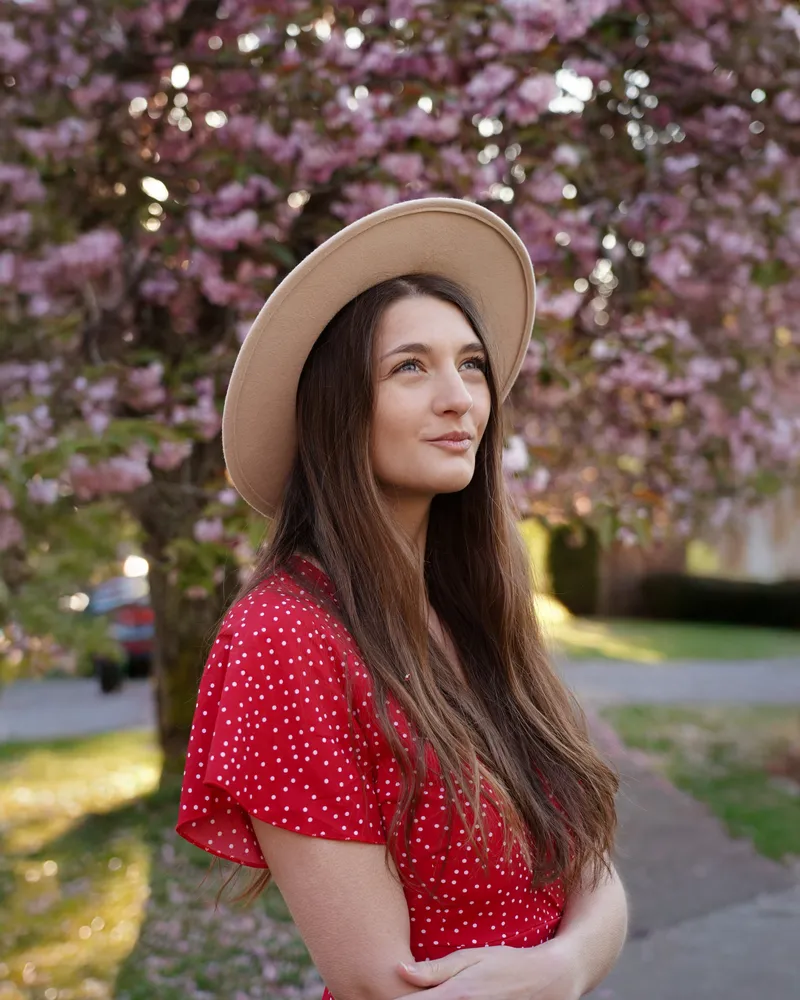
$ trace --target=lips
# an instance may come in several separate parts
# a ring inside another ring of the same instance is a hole
[[[467,432],[452,432],[430,440],[434,442],[446,441],[459,442],[467,441],[472,439],[472,435]]]
[[[458,454],[466,454],[472,452],[473,435],[466,432],[452,432],[437,438],[429,440],[428,442],[443,451]]]

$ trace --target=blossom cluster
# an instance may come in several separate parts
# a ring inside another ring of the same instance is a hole
[[[8,439],[1,451],[0,549],[23,544],[25,505],[93,500],[110,493],[140,497],[167,481],[208,496],[208,505],[187,504],[188,534],[203,543],[235,543],[233,507],[218,502],[226,480],[218,440],[222,397],[238,346],[268,294],[295,263],[343,224],[399,200],[441,193],[481,201],[515,226],[529,249],[540,284],[535,336],[514,394],[514,432],[506,462],[521,509],[548,516],[589,518],[613,508],[618,525],[645,519],[667,532],[735,495],[756,498],[765,472],[786,474],[800,463],[797,393],[800,289],[800,164],[792,153],[800,139],[800,18],[778,0],[510,0],[471,6],[463,17],[439,0],[390,0],[321,9],[305,0],[189,5],[183,0],[147,0],[101,10],[80,1],[65,9],[43,2],[16,6],[0,29],[6,123],[0,174],[0,393],[7,415]]]

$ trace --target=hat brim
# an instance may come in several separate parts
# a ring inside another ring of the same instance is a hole
[[[501,400],[505,399],[520,370],[531,335],[535,313],[535,285],[533,269],[526,248],[515,232],[489,209],[460,199],[424,198],[381,209],[345,227],[302,260],[270,295],[244,340],[232,372],[224,406],[222,432],[224,456],[231,481],[248,504],[267,517],[273,516],[285,487],[296,451],[296,395],[301,372],[313,345],[331,319],[354,297],[384,280],[410,273],[429,272],[454,281],[472,297],[484,321],[490,342],[486,344]]]

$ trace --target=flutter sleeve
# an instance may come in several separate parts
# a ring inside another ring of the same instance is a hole
[[[237,613],[228,616],[215,641],[202,676],[187,755],[176,831],[184,838],[212,854],[255,868],[267,868],[249,817],[314,837],[385,844],[375,783],[370,777],[369,745],[359,723],[348,710],[343,659],[335,641],[315,615],[291,598],[257,599],[249,596]]]

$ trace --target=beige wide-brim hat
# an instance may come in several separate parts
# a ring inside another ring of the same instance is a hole
[[[284,491],[296,452],[296,395],[301,372],[312,347],[330,320],[355,296],[387,279],[413,273],[428,272],[454,281],[472,297],[484,321],[490,341],[486,346],[501,400],[505,399],[520,370],[531,335],[535,311],[535,285],[533,269],[527,250],[518,235],[493,212],[474,203],[450,198],[427,198],[404,202],[373,213],[345,227],[302,260],[270,295],[244,340],[232,373],[223,410],[222,439],[227,472],[236,489],[253,508],[268,517],[273,515]]]

